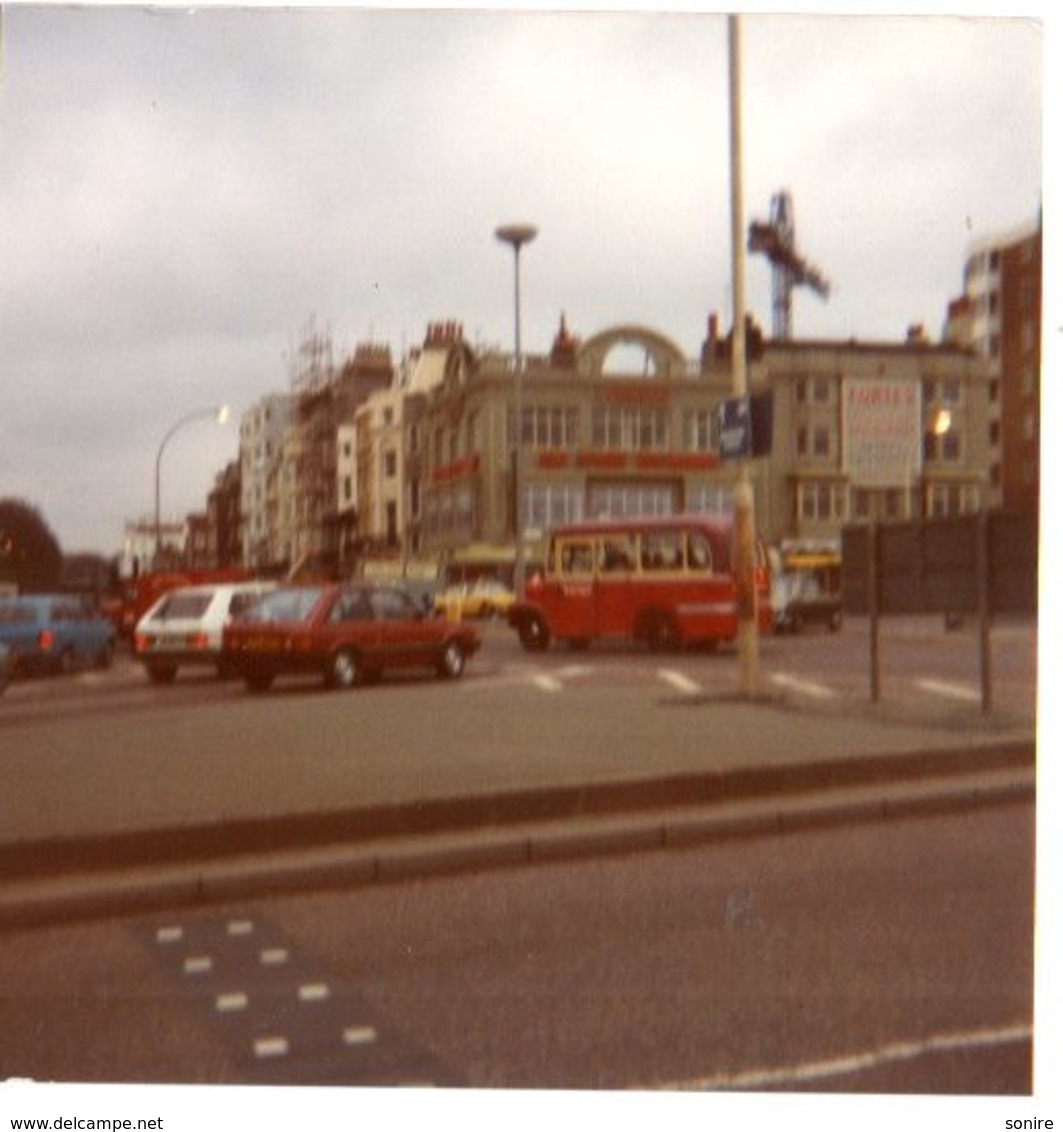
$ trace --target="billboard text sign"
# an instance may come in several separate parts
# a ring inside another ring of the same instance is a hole
[[[852,483],[861,486],[889,486],[908,485],[922,470],[922,411],[920,382],[908,380],[883,378],[850,378],[843,382],[842,440],[845,468]]]

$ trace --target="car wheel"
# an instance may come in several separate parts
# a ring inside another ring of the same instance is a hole
[[[159,685],[172,683],[176,677],[177,671],[177,665],[172,665],[152,664],[147,667],[147,673],[151,682]]]
[[[353,688],[360,680],[360,671],[358,658],[352,650],[343,649],[332,656],[329,662],[326,678],[327,682],[330,687],[343,690]]]
[[[523,646],[530,651],[542,651],[547,648],[550,638],[549,631],[544,621],[539,616],[531,616],[522,621],[519,630],[519,638]]]
[[[95,657],[95,664],[98,669],[107,669],[112,665],[114,656],[114,644],[110,641],[102,647]]]
[[[259,693],[267,691],[272,685],[274,678],[273,673],[263,672],[256,672],[245,675],[244,680],[246,688],[251,692]]]
[[[63,650],[56,659],[54,665],[54,672],[60,675],[68,675],[72,673],[74,668],[74,659],[72,650],[68,648]]]
[[[457,679],[462,675],[465,665],[465,656],[461,645],[456,641],[451,641],[444,645],[437,666],[440,676],[449,679]]]

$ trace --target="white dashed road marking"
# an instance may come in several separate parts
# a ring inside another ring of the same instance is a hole
[[[289,1042],[282,1036],[268,1036],[256,1040],[253,1047],[255,1056],[261,1058],[283,1057],[289,1052]]]
[[[981,702],[981,693],[969,686],[931,679],[921,679],[916,682],[918,687],[923,691],[936,695],[968,702]]]
[[[298,997],[301,1002],[312,1002],[323,1001],[329,997],[329,987],[323,983],[316,983],[314,984],[305,984],[300,986],[298,992]]]
[[[759,1068],[731,1074],[720,1074],[699,1079],[654,1086],[675,1091],[685,1090],[698,1091],[755,1090],[771,1087],[784,1087],[867,1071],[892,1063],[915,1059],[927,1055],[993,1047],[1027,1041],[1032,1038],[1032,1028],[1024,1023],[1005,1027],[931,1036],[924,1039],[894,1042],[877,1048],[841,1057],[772,1068]]]
[[[771,681],[776,685],[813,698],[824,699],[836,698],[838,694],[835,690],[818,683],[797,678],[785,673],[776,673],[771,676]]]
[[[402,1084],[410,1080],[439,1085],[460,1083],[460,1079],[438,1062],[432,1052],[403,1032],[401,1025],[377,1031],[373,1010],[356,987],[332,978],[322,964],[287,942],[273,924],[248,917],[219,917],[167,923],[136,930],[180,984],[180,996],[209,1016],[217,1039],[230,1049],[237,1078],[251,1082],[325,1084]]]
[[[700,693],[702,689],[700,685],[680,672],[667,669],[660,669],[657,674],[661,679],[683,693],[689,695]]]
[[[372,1026],[357,1026],[345,1028],[343,1034],[343,1040],[345,1045],[352,1046],[372,1044],[377,1040],[377,1032]]]
[[[562,687],[562,683],[556,678],[552,676],[544,674],[538,674],[532,677],[532,681],[540,690],[553,693],[561,691]]]

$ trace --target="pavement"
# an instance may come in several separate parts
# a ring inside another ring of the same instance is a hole
[[[800,830],[832,823],[877,820],[1034,798],[1036,730],[1028,713],[982,715],[973,707],[931,714],[888,702],[810,703],[796,695],[658,694],[648,711],[645,699],[609,700],[609,727],[594,722],[595,690],[580,693],[586,737],[569,743],[549,740],[572,729],[552,710],[534,734],[506,735],[506,758],[484,758],[483,743],[461,742],[477,728],[476,685],[471,675],[459,687],[427,684],[418,700],[452,732],[451,757],[426,763],[423,750],[414,750],[412,721],[396,718],[386,695],[356,692],[359,731],[380,757],[363,756],[352,775],[349,696],[313,696],[315,774],[283,739],[296,701],[283,695],[226,701],[226,720],[244,736],[257,727],[271,754],[255,760],[223,745],[199,751],[190,731],[187,758],[154,757],[143,743],[126,742],[99,759],[92,780],[84,775],[83,746],[98,751],[113,720],[105,713],[85,716],[74,729],[60,718],[11,723],[3,731],[5,783],[0,809],[0,928],[21,928],[83,917],[134,913],[203,902],[236,900],[337,885],[373,884],[425,876]],[[677,738],[661,744],[661,726],[683,715]],[[18,742],[33,735],[32,751]]]

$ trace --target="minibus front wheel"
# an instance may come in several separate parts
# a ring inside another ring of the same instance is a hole
[[[522,619],[519,629],[519,638],[524,648],[530,651],[543,651],[548,647],[550,639],[549,630],[545,622],[539,615],[533,614]]]

